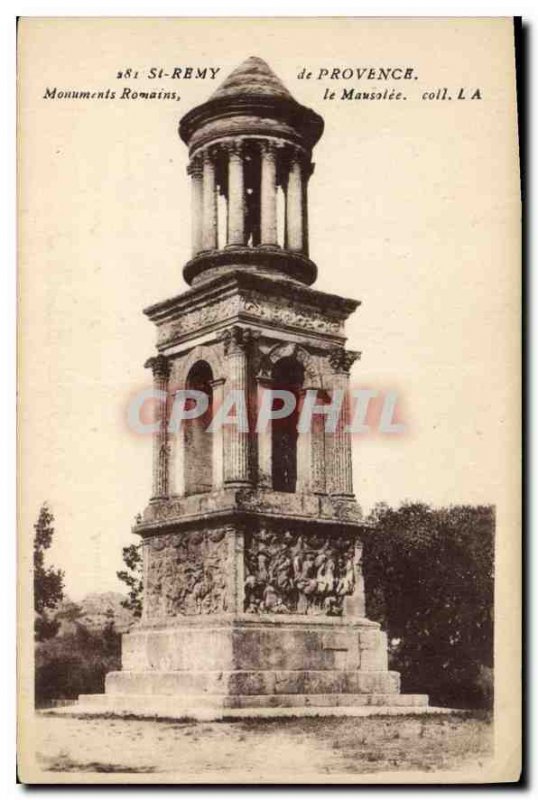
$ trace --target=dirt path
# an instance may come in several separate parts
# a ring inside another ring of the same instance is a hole
[[[243,782],[295,782],[314,772],[321,782],[330,782],[331,776],[350,777],[375,771],[444,770],[457,769],[468,763],[485,764],[489,758],[491,743],[491,726],[485,719],[456,717],[340,718],[222,722],[157,722],[148,720],[59,718],[37,713],[33,730],[38,764],[47,771],[52,782],[62,774],[86,773],[82,779],[91,782],[91,775],[107,773],[135,782],[141,778],[185,782],[233,781],[241,772]]]

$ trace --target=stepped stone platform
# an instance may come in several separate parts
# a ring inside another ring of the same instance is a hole
[[[339,618],[268,615],[261,620],[245,614],[234,618],[184,620],[176,625],[141,627],[123,637],[123,670],[107,674],[105,692],[101,695],[81,695],[77,705],[57,710],[59,714],[139,716],[143,717],[213,719],[233,717],[321,716],[339,715],[362,716],[374,714],[439,713],[445,710],[429,708],[427,694],[400,694],[400,675],[388,669],[386,639],[378,624],[365,619],[343,621]]]
[[[435,708],[427,705],[427,696],[423,695],[289,695],[238,695],[233,697],[221,695],[205,696],[152,696],[104,695],[81,695],[77,705],[54,710],[54,714],[84,716],[132,716],[144,718],[212,720],[232,718],[263,718],[280,717],[396,715],[438,713],[451,713],[450,709]]]

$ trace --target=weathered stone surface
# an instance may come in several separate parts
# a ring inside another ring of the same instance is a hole
[[[113,708],[136,709],[144,706],[143,697],[158,698],[170,697],[187,707],[238,708],[260,707],[279,708],[318,706],[350,707],[375,704],[392,706],[426,704],[427,699],[400,695],[399,675],[386,669],[386,638],[377,625],[366,620],[346,623],[326,617],[270,616],[261,620],[243,615],[228,618],[184,621],[172,628],[142,628],[123,637],[123,656],[122,671],[108,674],[106,682],[106,691]]]
[[[296,286],[286,281],[243,272],[236,268],[209,283],[191,290],[187,293],[147,308],[144,312],[158,325],[158,344],[162,350],[235,324],[247,324],[269,330],[292,333],[307,341],[311,337],[318,343],[325,342],[326,346],[344,345],[344,321],[359,303],[303,287]]]
[[[427,695],[386,694],[342,695],[187,695],[123,695],[103,694],[99,695],[81,695],[79,709],[70,708],[58,710],[68,714],[133,714],[140,716],[171,718],[216,719],[224,717],[276,717],[299,716],[364,716],[372,714],[394,715],[401,714],[411,714],[450,713],[450,709],[429,708]]]
[[[268,615],[286,616],[293,615],[359,618],[364,607],[363,584],[360,563],[361,548],[358,530],[354,527],[319,525],[315,528],[295,519],[262,519],[258,516],[251,521],[231,522],[225,526],[208,519],[191,520],[188,526],[170,533],[159,532],[144,539],[144,584],[143,621],[145,625],[168,625],[175,620],[180,622],[186,617],[242,613],[264,617]]]
[[[356,537],[349,533],[344,533],[337,537],[327,537],[310,530],[280,533],[263,528],[246,534],[245,549],[245,611],[255,613],[288,613],[341,615],[344,597],[353,594],[357,583],[355,555]]]
[[[221,670],[226,671],[300,670],[305,671],[334,670],[370,672],[386,672],[386,637],[377,626],[367,621],[346,622],[325,617],[274,616],[266,618],[243,614],[220,619],[193,617],[187,625],[185,620],[172,627],[140,628],[123,637],[122,669],[137,672],[155,670],[160,672]]]
[[[304,493],[291,493],[277,492],[257,487],[237,490],[232,488],[182,497],[157,498],[149,504],[133,529],[135,533],[148,534],[154,530],[161,532],[164,523],[175,527],[191,525],[196,521],[196,517],[205,517],[208,521],[213,517],[226,515],[232,512],[250,513],[260,518],[264,515],[302,519],[314,525],[321,522],[326,522],[358,524],[361,520],[361,512],[355,500]],[[360,527],[368,528],[363,522]]]
[[[123,671],[108,673],[106,681],[106,693],[121,695],[174,695],[178,694],[243,695],[248,696],[273,695],[365,694],[397,693],[399,689],[398,673],[391,672],[367,673],[332,670],[305,671],[297,670],[269,670],[228,672],[215,670],[214,671],[138,672]]]
[[[229,572],[234,559],[230,551],[231,544],[225,528],[216,528],[208,532],[197,530],[183,533],[151,537],[146,546],[147,565],[145,579],[145,614],[149,617],[165,617],[226,612],[230,607]]]
[[[387,638],[386,633],[380,631],[376,632],[368,630],[363,630],[359,632],[359,644],[361,655],[361,669],[366,670],[383,670],[388,669],[388,659]]]

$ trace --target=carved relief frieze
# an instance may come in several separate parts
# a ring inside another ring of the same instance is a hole
[[[226,612],[229,602],[227,592],[229,569],[228,561],[229,545],[226,529],[221,528],[208,531],[196,531],[152,537],[147,544],[147,567],[145,593],[146,614],[149,619],[184,615],[198,615]]]
[[[296,303],[292,305],[285,300],[269,299],[253,292],[245,296],[237,294],[196,307],[175,318],[161,324],[159,328],[158,342],[162,345],[197,331],[231,319],[244,317],[273,325],[283,326],[324,335],[343,336],[343,321],[333,318],[313,308],[309,308]]]
[[[244,585],[245,609],[246,613],[259,613],[312,614],[334,616],[342,615],[344,598],[353,594],[360,577],[359,545],[354,534],[343,534],[336,537],[311,532],[305,527],[304,531],[272,531],[265,529],[247,533],[245,544],[245,581]]]
[[[163,344],[185,335],[205,328],[222,321],[236,317],[241,309],[241,296],[236,295],[214,302],[199,306],[187,311],[177,318],[166,322],[160,326],[158,336],[158,344]]]
[[[342,335],[343,325],[341,321],[321,314],[319,310],[308,308],[297,303],[291,305],[282,298],[281,302],[268,300],[262,296],[254,295],[244,298],[243,303],[244,312],[267,322],[324,334],[337,335]]]

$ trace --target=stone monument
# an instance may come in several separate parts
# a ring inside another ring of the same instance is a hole
[[[192,256],[182,271],[191,289],[144,311],[157,328],[157,354],[148,360],[156,390],[166,393],[154,442],[152,497],[133,530],[142,540],[144,593],[141,622],[122,639],[122,669],[107,676],[105,694],[80,698],[92,707],[136,714],[218,716],[303,713],[352,713],[362,707],[417,709],[427,707],[427,696],[400,694],[398,673],[388,671],[386,635],[366,616],[361,564],[362,541],[367,530],[352,488],[351,440],[346,423],[347,397],[334,431],[325,430],[323,413],[315,413],[308,432],[297,433],[297,410],[258,431],[254,422],[263,392],[270,388],[291,390],[300,408],[306,393],[314,391],[319,407],[330,403],[335,390],[347,391],[351,366],[360,354],[345,349],[344,322],[360,303],[312,289],[318,271],[308,254],[307,186],[313,171],[312,150],[324,130],[321,116],[298,103],[262,59],[251,57],[234,70],[208,101],[188,112],[180,121],[179,134],[189,149],[192,196]],[[176,393],[187,388],[203,392],[209,400],[204,414],[171,431],[170,419]],[[231,390],[244,396],[250,425],[248,432],[231,423],[211,432],[209,424]]]

